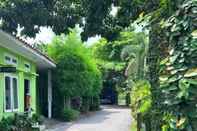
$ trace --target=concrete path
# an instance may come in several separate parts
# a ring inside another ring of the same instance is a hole
[[[104,106],[101,111],[96,112],[87,117],[82,118],[77,121],[73,123],[68,123],[64,125],[62,124],[57,127],[48,131],[130,131],[131,117],[130,113],[130,109],[126,108],[119,107],[113,106]]]

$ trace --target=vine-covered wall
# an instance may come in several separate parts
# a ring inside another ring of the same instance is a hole
[[[163,126],[163,131],[171,129],[178,130],[185,130],[189,131],[191,130],[196,131],[197,129],[196,122],[197,124],[197,110],[196,106],[197,102],[197,52],[197,21],[196,16],[197,18],[197,1],[193,0],[194,1],[185,1],[176,13],[172,16],[165,22],[163,24],[168,43],[168,54],[165,59],[161,60],[160,87],[162,94],[162,99],[161,104],[163,104],[165,108],[163,108],[165,114],[163,116],[164,123]]]
[[[197,131],[197,100],[196,102],[197,96],[197,0],[185,0],[178,8],[173,15],[169,17],[165,16],[158,16],[164,13],[153,12],[156,17],[158,18],[156,22],[151,25],[150,40],[149,53],[147,61],[148,67],[147,78],[151,84],[152,96],[152,109],[147,113],[148,119],[143,118],[144,123],[147,123],[146,127],[148,131],[156,131],[160,130],[165,131]]]

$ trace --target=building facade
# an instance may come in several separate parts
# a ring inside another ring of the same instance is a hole
[[[27,112],[36,113],[38,108],[37,107],[38,98],[39,98],[37,93],[38,87],[37,83],[39,74],[38,70],[47,71],[48,73],[47,83],[48,87],[44,87],[48,93],[48,98],[47,96],[48,104],[47,106],[48,110],[48,117],[51,117],[52,90],[51,89],[51,69],[55,68],[55,63],[48,57],[32,47],[24,42],[0,30],[0,120],[4,117],[12,116],[16,113],[22,113]]]

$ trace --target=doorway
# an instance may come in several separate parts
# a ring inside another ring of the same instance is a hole
[[[24,111],[26,112],[30,111],[31,107],[31,102],[30,101],[31,97],[30,92],[30,80],[26,79],[24,79]]]

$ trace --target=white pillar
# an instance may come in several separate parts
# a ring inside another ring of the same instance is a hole
[[[51,118],[52,116],[52,81],[51,70],[48,70],[48,118]]]

